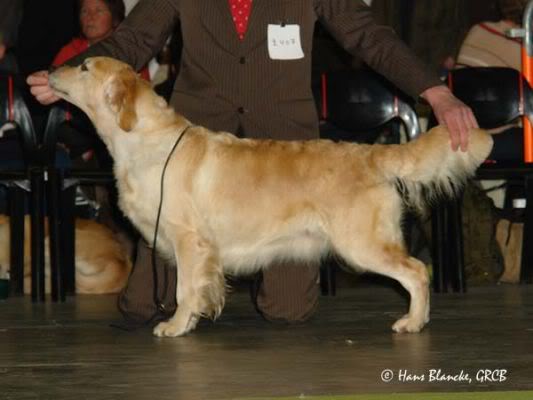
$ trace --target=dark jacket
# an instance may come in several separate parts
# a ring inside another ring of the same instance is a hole
[[[414,98],[429,87],[440,84],[438,77],[429,71],[397,37],[390,28],[376,25],[369,8],[360,0],[254,0],[247,33],[242,43],[237,36],[227,1],[211,0],[141,0],[113,36],[91,47],[83,57],[94,55],[109,55],[125,61],[139,69],[162,47],[177,19],[181,21],[184,42],[180,73],[175,86],[171,102],[175,109],[192,121],[214,130],[241,132],[248,137],[266,137],[278,139],[304,139],[318,137],[318,122],[311,90],[311,51],[314,25],[318,19],[346,50],[363,58],[371,67],[384,75]],[[305,57],[298,60],[282,61],[270,59],[267,48],[267,25],[283,23],[300,25],[302,46]]]

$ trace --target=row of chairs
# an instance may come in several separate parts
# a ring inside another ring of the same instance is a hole
[[[392,124],[392,132],[398,133],[397,124],[401,123],[405,129],[408,140],[414,139],[420,132],[420,125],[412,103],[395,87],[371,71],[366,71],[355,74],[350,70],[323,74],[315,86],[315,97],[321,121],[321,136],[330,139],[369,142],[368,132],[380,131]],[[482,128],[489,129],[505,125],[523,116],[533,121],[533,90],[518,71],[508,68],[491,68],[467,68],[450,72],[447,82],[454,94],[472,108]],[[432,233],[433,285],[435,292],[466,291],[461,208],[462,198],[438,202],[432,210]],[[533,247],[526,245],[533,242],[533,164],[518,161],[489,163],[479,168],[478,179],[519,179],[526,190],[526,207],[522,252],[521,282],[531,282],[533,275]],[[330,262],[322,271],[322,294],[335,294],[335,281],[334,266]]]
[[[53,301],[64,301],[67,293],[75,293],[75,239],[74,234],[75,194],[77,185],[106,184],[113,181],[112,171],[77,169],[71,168],[68,153],[57,145],[57,134],[59,126],[69,119],[69,113],[63,105],[58,105],[51,108],[42,132],[37,132],[23,95],[24,81],[13,76],[0,76],[0,127],[4,127],[5,135],[0,141],[0,150],[3,155],[0,161],[0,184],[7,188],[8,212],[10,216],[10,292],[15,295],[23,294],[24,287],[24,247],[25,213],[29,210],[30,222],[31,294],[32,300],[41,302],[45,300],[45,237],[49,238],[48,254],[50,259],[51,297]]]
[[[528,82],[519,71],[510,68],[493,67],[489,68],[468,68],[451,71],[446,82],[456,96],[471,107],[481,126],[486,129],[492,129],[507,125],[521,118],[526,118],[533,123],[533,91]],[[434,281],[435,290],[445,292],[449,290],[460,292],[466,291],[461,208],[461,197],[438,204],[433,213],[433,234],[437,239],[433,241]],[[533,279],[533,248],[527,245],[533,243],[533,163],[527,163],[522,160],[487,162],[478,169],[477,179],[494,180],[500,179],[515,180],[524,188],[526,204],[522,245],[520,279],[521,283],[531,283]]]

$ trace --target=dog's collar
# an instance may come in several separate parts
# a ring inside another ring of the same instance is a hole
[[[162,179],[163,181],[165,171],[168,164],[174,152],[184,136],[189,129],[194,127],[197,125],[192,124],[187,126],[180,132],[180,133],[171,150],[167,158],[163,168]]]

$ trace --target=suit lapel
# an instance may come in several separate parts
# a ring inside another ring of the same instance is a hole
[[[227,0],[204,0],[203,3],[205,5],[203,10],[201,10],[201,17],[204,21],[204,25],[205,29],[211,32],[213,39],[229,52],[236,55],[238,52],[240,41],[237,35],[232,17]],[[192,0],[196,2],[201,0]]]
[[[245,55],[266,40],[267,32],[267,22],[278,22],[276,21],[270,21],[270,13],[269,0],[253,0],[251,13],[248,28],[243,41],[239,40],[231,14],[227,0],[203,0],[204,7],[201,11],[201,17],[204,21],[204,25],[205,29],[211,32],[213,39],[229,52],[237,56]],[[193,0],[199,2],[202,0]]]

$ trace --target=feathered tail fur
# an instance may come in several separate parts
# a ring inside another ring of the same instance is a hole
[[[387,146],[388,151],[381,151],[376,153],[377,160],[386,179],[391,180],[399,180],[401,189],[405,192],[408,204],[418,209],[422,209],[424,198],[429,199],[441,194],[449,196],[453,196],[469,177],[473,176],[476,170],[487,157],[492,149],[493,141],[491,135],[481,129],[475,129],[470,132],[468,148],[465,152],[452,150],[448,131],[445,127],[439,126],[422,135],[415,140],[406,144],[395,146]],[[425,197],[421,195],[424,190]]]

